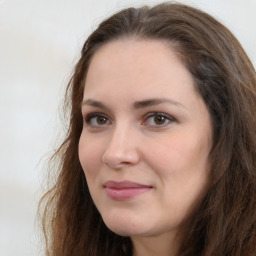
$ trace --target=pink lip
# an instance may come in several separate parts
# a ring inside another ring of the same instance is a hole
[[[116,182],[118,181],[108,181],[103,184],[103,185],[105,189],[106,193],[111,199],[119,201],[126,200],[133,198],[139,195],[152,189],[152,186],[146,185],[128,181]]]

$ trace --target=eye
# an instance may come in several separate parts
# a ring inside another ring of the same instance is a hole
[[[100,113],[93,113],[86,116],[85,120],[86,124],[92,127],[100,127],[105,126],[110,124],[110,120],[104,115]]]
[[[163,113],[155,112],[156,113],[151,113],[147,115],[145,121],[142,123],[152,126],[165,126],[174,121],[174,118],[168,115]]]

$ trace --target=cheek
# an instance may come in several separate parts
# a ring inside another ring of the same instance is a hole
[[[87,180],[88,181],[92,180],[90,179],[95,179],[100,169],[101,159],[102,155],[102,151],[101,147],[98,147],[96,143],[90,140],[89,138],[85,140],[85,139],[82,135],[79,142],[79,146],[78,150],[79,154],[79,159],[84,172]]]
[[[208,153],[209,149],[204,146],[204,141],[200,141],[199,137],[195,138],[191,136],[182,136],[176,136],[169,140],[161,141],[149,157],[151,166],[155,171],[159,178],[160,183],[158,184],[162,189],[158,190],[160,191],[159,201],[169,209],[174,209],[177,215],[182,218],[191,211],[194,206],[201,198],[207,185],[208,177]]]
[[[103,144],[96,143],[95,139],[91,139],[90,136],[82,136],[85,134],[82,134],[81,138],[80,138],[78,150],[79,155],[79,159],[85,175],[87,183],[92,199],[97,207],[97,205],[100,205],[100,197],[101,199],[99,192],[100,180],[99,182],[100,176],[102,153],[102,148],[103,147],[99,146]]]
[[[150,144],[145,142],[145,148],[144,152],[147,152],[147,160],[153,165],[159,166],[154,170],[160,169],[158,170],[171,170],[169,169],[177,170],[181,168],[188,160],[190,163],[196,150],[195,144],[188,141],[192,138],[188,138],[182,133],[180,137],[176,132],[174,137],[169,134],[160,138],[158,136],[157,141],[152,140]]]
[[[207,175],[207,170],[209,169],[208,162],[208,157],[210,149],[208,142],[206,139],[200,136],[191,136],[191,129],[190,132],[179,134],[175,132],[175,136],[170,135],[166,138],[162,138],[158,143],[151,143],[154,145],[153,150],[147,152],[149,153],[147,158],[149,163],[158,175],[163,183],[171,183],[170,187],[182,188],[186,190],[194,186],[197,182],[201,183]],[[146,148],[151,148],[148,144]],[[195,135],[198,133],[192,133]]]

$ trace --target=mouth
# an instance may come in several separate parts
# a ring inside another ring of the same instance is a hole
[[[105,189],[107,196],[112,199],[118,201],[122,201],[131,199],[140,195],[152,189],[153,188],[152,186],[138,183],[129,181],[123,181],[119,182],[110,180],[104,183],[103,186]]]

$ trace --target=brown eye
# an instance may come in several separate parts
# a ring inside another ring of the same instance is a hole
[[[155,127],[163,127],[175,121],[175,119],[171,117],[171,116],[164,113],[160,113],[156,112],[158,113],[149,113],[146,117],[144,124]]]
[[[86,124],[92,127],[100,127],[105,126],[110,124],[110,120],[105,115],[98,113],[94,113],[89,115],[88,115],[85,120]]]
[[[107,118],[103,116],[99,116],[99,118],[98,116],[96,121],[99,125],[103,125],[106,124],[108,120],[107,119]]]
[[[160,125],[164,124],[166,121],[166,117],[165,116],[157,115],[154,117],[154,120],[155,124]]]

